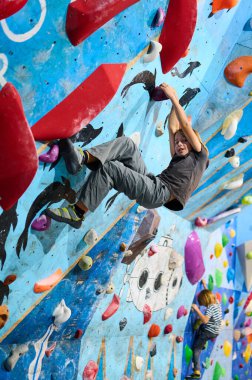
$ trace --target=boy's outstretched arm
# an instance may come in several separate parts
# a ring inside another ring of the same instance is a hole
[[[168,98],[171,100],[174,109],[180,126],[190,144],[195,151],[200,152],[201,150],[201,143],[198,138],[194,132],[192,128],[185,112],[182,106],[180,105],[179,100],[176,94],[176,92],[172,87],[165,83],[161,83],[160,87]]]
[[[174,138],[175,134],[179,129],[179,121],[178,121],[174,107],[172,106],[171,112],[169,116],[169,121],[168,125],[169,129],[169,140],[171,156],[172,156],[172,158],[175,153],[175,143]]]
[[[201,282],[205,290],[208,290],[208,288],[205,280],[203,279],[202,278]]]

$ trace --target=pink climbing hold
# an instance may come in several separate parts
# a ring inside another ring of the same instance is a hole
[[[152,316],[152,311],[149,305],[145,304],[143,308],[144,321],[143,322],[144,324],[150,321],[150,320]]]
[[[84,369],[82,377],[83,380],[95,380],[96,378],[97,372],[98,374],[98,368],[99,370],[97,363],[92,360],[90,360]]]
[[[157,11],[153,21],[152,24],[153,27],[157,27],[161,26],[164,22],[165,18],[166,14],[165,16],[165,10],[164,12],[163,8],[159,7]]]
[[[151,245],[149,249],[148,254],[149,257],[154,255],[154,254],[158,253],[158,249],[157,245]]]
[[[48,348],[47,349],[45,352],[45,355],[48,357],[51,355],[56,347],[57,343],[55,342]]]
[[[51,163],[55,162],[58,158],[59,152],[59,146],[56,144],[54,144],[50,149],[49,151],[45,153],[40,155],[39,157],[39,161],[42,162],[47,163]]]
[[[198,234],[194,230],[189,236],[187,239],[185,247],[185,268],[187,277],[189,281],[192,285],[196,284],[202,277],[205,271],[205,269],[202,252],[200,240]]]
[[[161,90],[159,86],[158,87],[154,87],[156,88],[152,91],[151,96],[152,100],[157,101],[161,101],[168,100],[167,96],[164,93],[162,89]]]
[[[250,320],[252,319],[248,319],[246,322],[245,320],[244,327],[249,327],[250,326],[252,321]]]
[[[173,330],[173,328],[171,324],[168,324],[164,329],[164,334],[168,334],[172,332]]]
[[[31,225],[31,228],[37,231],[44,231],[49,229],[51,225],[51,218],[43,214],[42,215],[34,220]]]
[[[188,313],[187,309],[184,309],[186,308],[182,305],[183,306],[180,306],[177,312],[177,319],[179,319],[183,316],[186,316]]]
[[[198,227],[205,227],[207,225],[208,221],[208,219],[206,218],[197,217],[195,220],[195,225]]]
[[[115,293],[111,302],[104,313],[102,315],[102,319],[103,321],[109,318],[113,315],[115,314],[119,307],[120,303],[120,298]]]

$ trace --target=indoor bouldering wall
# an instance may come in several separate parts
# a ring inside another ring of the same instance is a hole
[[[204,353],[204,379],[251,378],[249,315],[246,309],[250,291],[245,284],[246,275],[238,247],[251,239],[242,239],[244,216],[251,203],[251,92],[252,5],[248,0],[232,1],[160,0],[82,1],[22,0],[0,3],[0,257],[1,264],[0,290],[0,350],[1,360],[0,379],[95,379],[120,379],[158,379],[183,378],[190,370],[190,350],[194,332],[194,317],[189,309],[199,289],[198,281],[203,277],[218,293],[222,303],[224,324],[220,337],[209,345]],[[111,191],[95,212],[88,214],[81,228],[77,230],[49,219],[43,213],[46,207],[73,204],[90,171],[85,168],[75,176],[68,174],[61,152],[61,140],[67,137],[77,146],[85,149],[124,135],[128,136],[138,145],[149,171],[157,175],[168,165],[170,158],[167,122],[171,104],[156,88],[165,81],[176,89],[181,104],[192,119],[192,124],[200,133],[210,152],[210,165],[183,212],[173,213],[163,208],[148,211],[141,208],[122,194]],[[240,339],[233,340],[233,329],[241,331]]]

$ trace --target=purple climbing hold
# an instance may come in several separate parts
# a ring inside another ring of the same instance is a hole
[[[187,309],[182,305],[183,306],[180,306],[177,312],[177,319],[179,319],[183,316],[186,316],[188,313]]]
[[[166,14],[165,16],[165,10],[164,12],[163,8],[159,7],[156,13],[152,23],[152,27],[157,27],[161,26],[164,22],[165,18]]]
[[[159,87],[155,87],[151,94],[151,96],[152,100],[157,101],[161,101],[168,100],[167,96],[164,94],[163,90]]]
[[[50,228],[51,224],[51,218],[43,214],[42,215],[34,220],[31,225],[31,228],[37,231],[44,231]]]
[[[205,269],[202,252],[200,240],[198,234],[194,230],[189,236],[187,239],[185,247],[185,268],[187,277],[190,283],[193,285],[199,281],[202,277],[205,271]]]
[[[58,158],[59,152],[59,146],[56,144],[54,144],[50,149],[49,151],[45,153],[40,155],[39,157],[39,161],[46,163],[51,163],[55,162]]]

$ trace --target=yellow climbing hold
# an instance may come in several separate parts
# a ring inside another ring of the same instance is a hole
[[[250,346],[250,344],[248,344],[245,351],[244,350],[243,356],[246,363],[248,363],[250,359],[252,351],[252,350]]]
[[[223,263],[224,268],[226,268],[228,265],[228,261],[226,259]]]
[[[85,271],[89,270],[92,266],[93,265],[93,261],[91,257],[87,256],[85,256],[81,258],[78,264],[80,268],[84,271]]]
[[[219,258],[221,256],[223,249],[223,248],[222,244],[218,243],[216,243],[214,249],[215,254],[216,258]]]
[[[226,340],[225,342],[224,340],[223,349],[224,353],[226,357],[230,356],[230,355],[232,351],[232,346],[230,342]]]
[[[229,233],[231,238],[234,238],[236,235],[236,233],[234,229],[230,229],[230,232]]]

